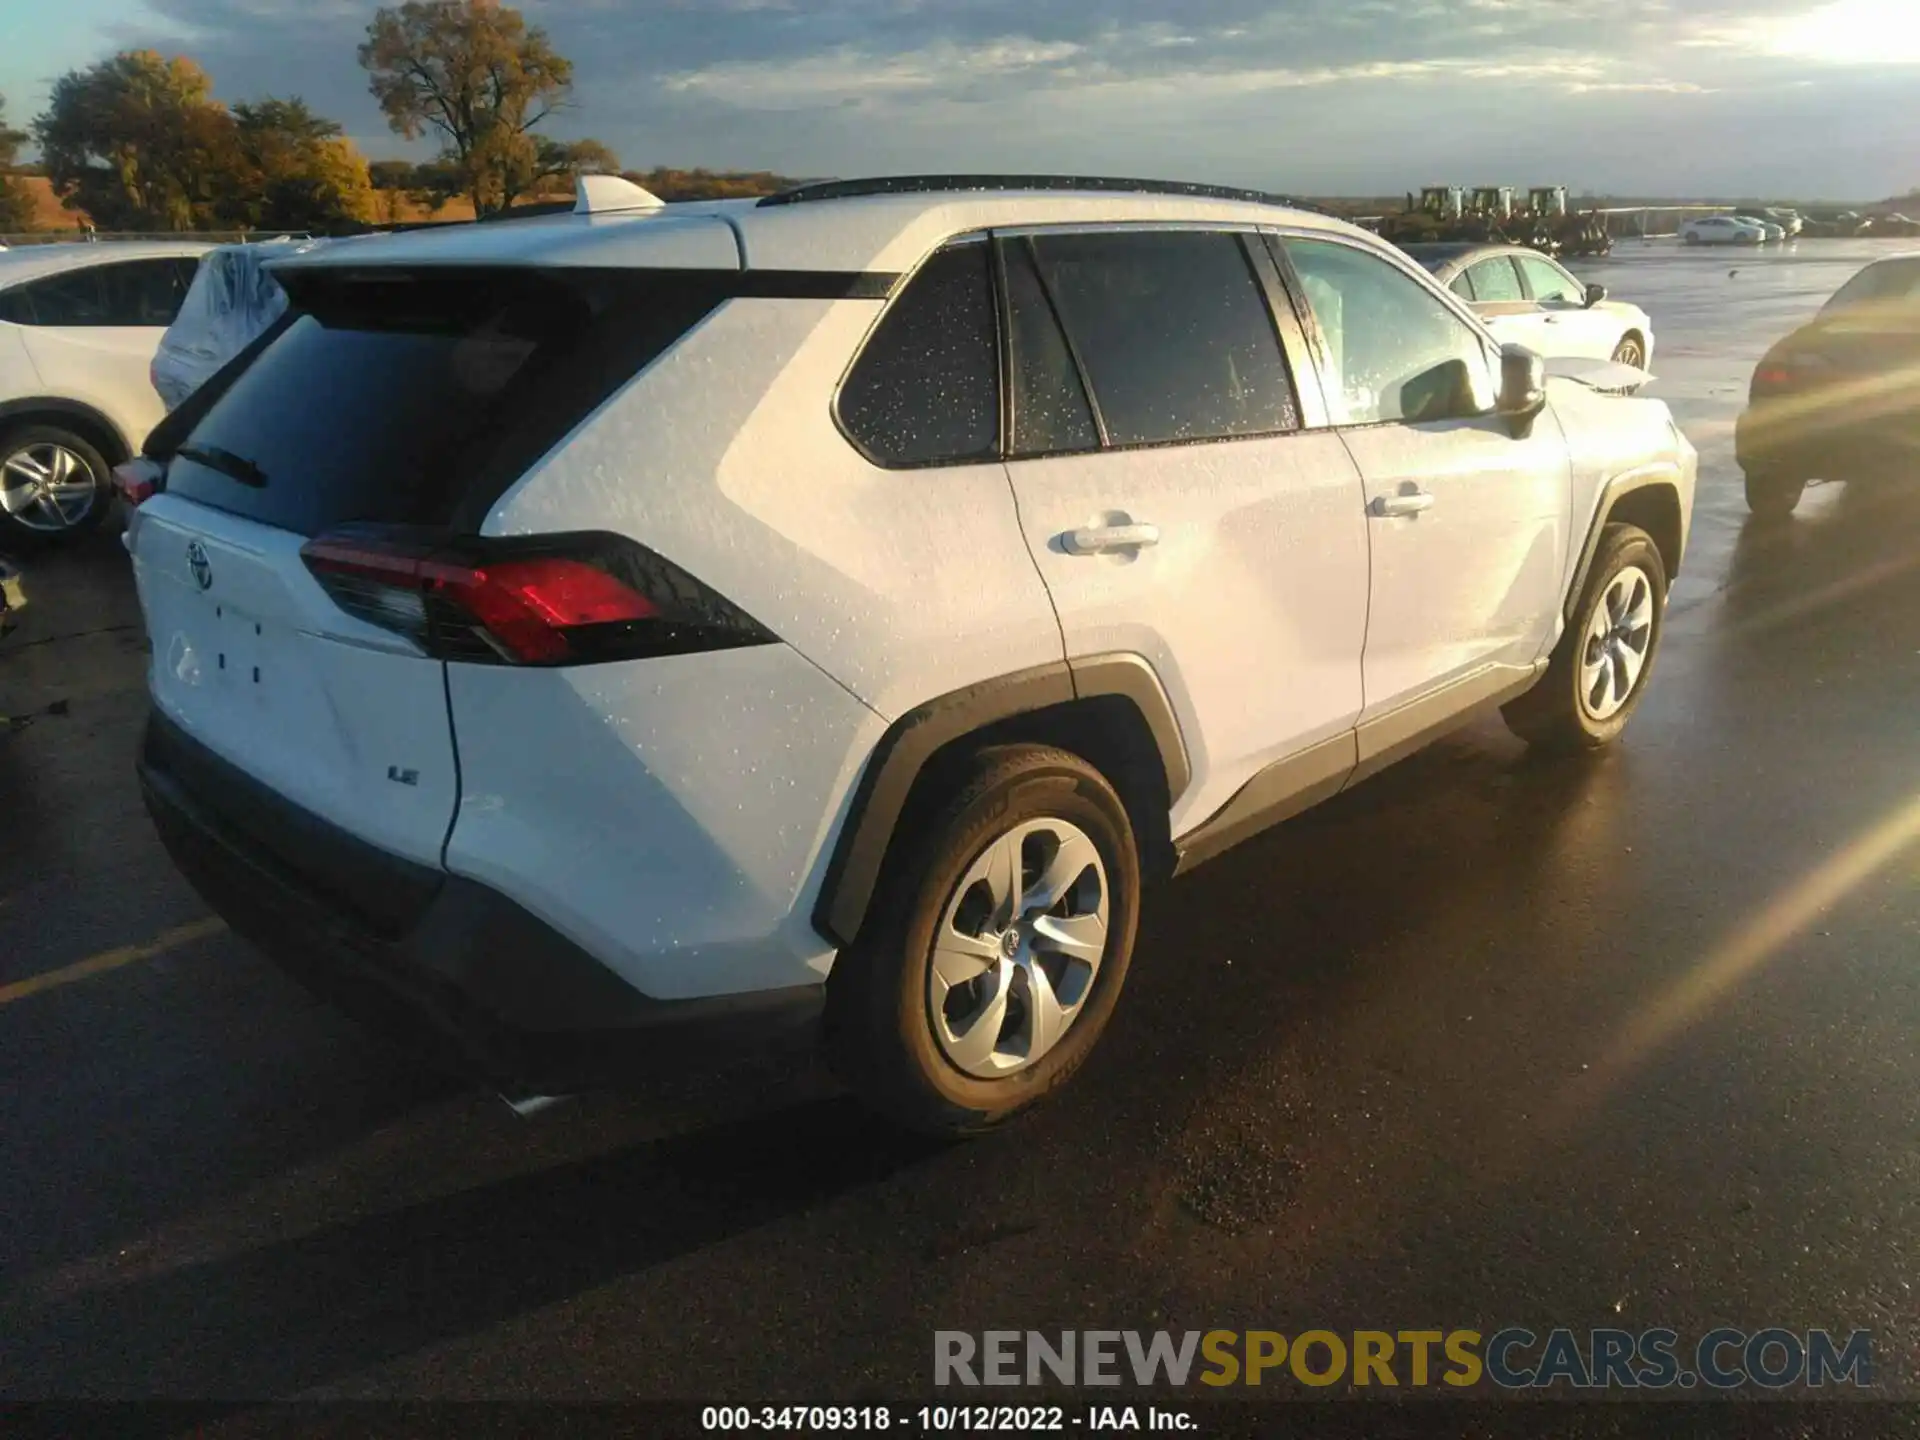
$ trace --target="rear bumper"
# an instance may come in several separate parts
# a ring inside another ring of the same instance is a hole
[[[1787,479],[1883,482],[1920,481],[1920,424],[1898,421],[1837,426],[1819,426],[1780,417],[1763,403],[1744,410],[1735,425],[1735,456],[1743,472],[1776,474]]]
[[[226,762],[157,712],[150,717],[137,767],[146,805],[172,859],[209,905],[241,934],[310,989],[364,1023],[508,1093],[541,1093],[595,1086],[715,1065],[740,1054],[810,1040],[821,1011],[825,988],[817,985],[702,999],[663,1001],[642,995],[561,934],[500,893],[484,885],[390,855],[288,802]]]

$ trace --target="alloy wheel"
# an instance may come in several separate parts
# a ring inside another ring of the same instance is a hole
[[[97,502],[96,481],[85,458],[58,442],[38,442],[14,451],[0,463],[0,511],[29,530],[51,534],[73,529],[87,519]]]
[[[1580,701],[1591,718],[1600,723],[1611,719],[1625,707],[1644,673],[1651,651],[1655,603],[1653,585],[1647,574],[1637,566],[1628,566],[1616,573],[1608,583],[1588,623],[1581,659]]]

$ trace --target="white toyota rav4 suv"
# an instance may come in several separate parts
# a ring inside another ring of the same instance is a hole
[[[1697,457],[1660,402],[1601,394],[1492,341],[1468,307],[1383,243],[1335,219],[1241,192],[1115,181],[933,177],[818,185],[762,201],[666,206],[617,180],[583,182],[578,214],[371,240],[279,263],[290,311],[161,427],[148,451],[167,471],[129,532],[152,648],[153,712],[139,765],[150,811],[181,868],[237,930],[357,1014],[410,1017],[511,1097],[558,1093],[632,1062],[711,1064],[717,1049],[818,1025],[842,1073],[883,1112],[941,1134],[985,1129],[1066,1081],[1112,1017],[1132,956],[1140,891],[1345,788],[1490,705],[1540,745],[1594,748],[1617,737],[1646,687],[1689,523]]]

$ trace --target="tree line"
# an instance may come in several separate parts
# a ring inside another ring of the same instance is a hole
[[[538,128],[571,103],[572,65],[518,11],[490,0],[409,0],[376,13],[356,54],[391,130],[407,140],[435,139],[440,149],[430,162],[367,161],[337,123],[314,113],[299,96],[224,103],[214,97],[211,77],[191,59],[132,49],[59,77],[29,132],[9,128],[0,96],[0,232],[31,228],[33,202],[18,178],[18,151],[31,140],[39,146],[41,167],[62,204],[107,230],[172,231],[218,229],[330,231],[402,219],[402,201],[427,209],[464,196],[479,218],[499,214],[582,171],[618,171],[614,152],[596,140],[559,141]],[[777,175],[662,170],[631,177],[669,199],[763,193],[789,183]]]

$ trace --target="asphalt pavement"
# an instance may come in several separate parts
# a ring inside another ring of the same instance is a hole
[[[1730,431],[1757,356],[1876,251],[1860,242],[1804,242],[1764,254],[1634,244],[1577,270],[1653,313],[1658,387],[1704,455],[1693,542],[1651,691],[1621,746],[1594,762],[1542,762],[1485,722],[1151,896],[1118,1019],[1072,1090],[1007,1134],[952,1149],[901,1139],[873,1122],[811,1066],[787,1061],[564,1105],[532,1120],[382,1049],[223,931],[169,865],[140,806],[130,764],[144,705],[142,634],[125,558],[112,537],[31,564],[33,611],[0,653],[0,942],[0,1396],[835,1399],[927,1391],[935,1330],[1626,1328],[1871,1330],[1880,1393],[1915,1396],[1920,1216],[1920,496],[1815,488],[1785,526],[1748,521]]]

